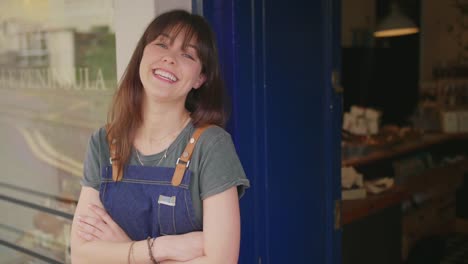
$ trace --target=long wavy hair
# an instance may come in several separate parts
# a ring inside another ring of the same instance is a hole
[[[170,33],[174,36],[184,34],[183,48],[187,47],[192,39],[196,40],[197,51],[202,65],[202,72],[206,77],[205,83],[197,89],[192,89],[186,97],[185,107],[190,113],[195,127],[211,124],[223,127],[227,119],[226,95],[224,89],[224,84],[221,78],[215,36],[210,26],[203,17],[180,10],[175,10],[159,15],[148,26],[139,40],[128,65],[120,81],[112,102],[108,115],[107,137],[115,142],[115,155],[118,160],[119,174],[130,159],[136,132],[143,122],[143,114],[142,110],[144,91],[139,72],[139,67],[145,47],[163,33]]]

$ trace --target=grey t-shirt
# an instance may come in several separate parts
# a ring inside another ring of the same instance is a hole
[[[190,189],[196,217],[200,224],[202,221],[203,213],[202,200],[208,197],[222,192],[236,185],[238,192],[240,198],[244,193],[245,189],[249,187],[249,182],[245,175],[244,171],[235,150],[231,137],[223,128],[213,126],[204,131],[196,144],[189,166],[191,173]],[[90,139],[84,163],[84,176],[81,181],[81,185],[91,187],[99,191],[99,187],[101,182],[101,173],[104,167],[110,165],[109,159],[110,155],[108,144],[106,138],[106,129],[103,127],[94,132]],[[169,147],[167,151],[167,157],[163,158],[165,151],[151,155],[139,155],[141,162],[147,166],[153,166],[168,167],[174,168],[177,160],[185,148],[189,140],[195,129],[191,121],[183,130]],[[133,150],[129,163],[131,165],[141,165],[136,156],[136,150]]]

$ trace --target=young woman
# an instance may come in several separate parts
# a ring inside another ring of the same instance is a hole
[[[239,251],[240,231],[239,198],[249,185],[229,134],[221,128],[226,120],[223,101],[223,84],[221,80],[214,35],[208,24],[202,17],[178,10],[160,15],[151,22],[139,41],[114,98],[109,117],[108,125],[95,132],[91,137],[85,161],[83,185],[72,226],[71,249],[73,263],[237,263]]]

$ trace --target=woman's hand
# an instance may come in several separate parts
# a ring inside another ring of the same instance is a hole
[[[162,252],[165,259],[172,260],[170,261],[161,261],[160,264],[169,263],[173,263],[172,261],[176,261],[183,262],[198,258],[203,256],[204,252],[204,241],[203,232],[196,231],[181,235],[173,235],[158,237],[152,249],[153,251],[153,255],[157,258]]]
[[[174,263],[183,262],[202,257],[204,253],[204,241],[203,232],[192,232],[181,235],[171,235],[158,237],[153,246],[153,254],[157,259],[166,261],[160,261],[160,263]],[[130,242],[131,240],[123,230],[118,226],[104,209],[90,203],[89,208],[93,214],[91,216],[85,215],[77,215],[77,234],[82,238],[88,241],[126,242]]]
[[[77,234],[82,238],[88,241],[99,240],[111,242],[130,242],[131,240],[123,230],[113,220],[104,209],[97,206],[93,204],[90,204],[89,207],[94,214],[93,216],[78,215],[78,230]]]

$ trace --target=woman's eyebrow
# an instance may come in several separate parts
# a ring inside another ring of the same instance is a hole
[[[162,33],[158,35],[156,39],[167,40],[171,43],[175,40],[169,36],[169,35],[165,33]]]
[[[198,47],[196,45],[192,44],[187,44],[186,46],[186,50],[187,48],[191,48],[195,50],[196,51],[198,51]]]
[[[165,38],[163,39],[167,39],[172,43],[174,40],[175,39],[171,37],[166,33],[162,33],[157,37]],[[197,53],[198,51],[198,46],[194,44],[187,44],[185,47],[185,49],[191,48],[194,49]]]

